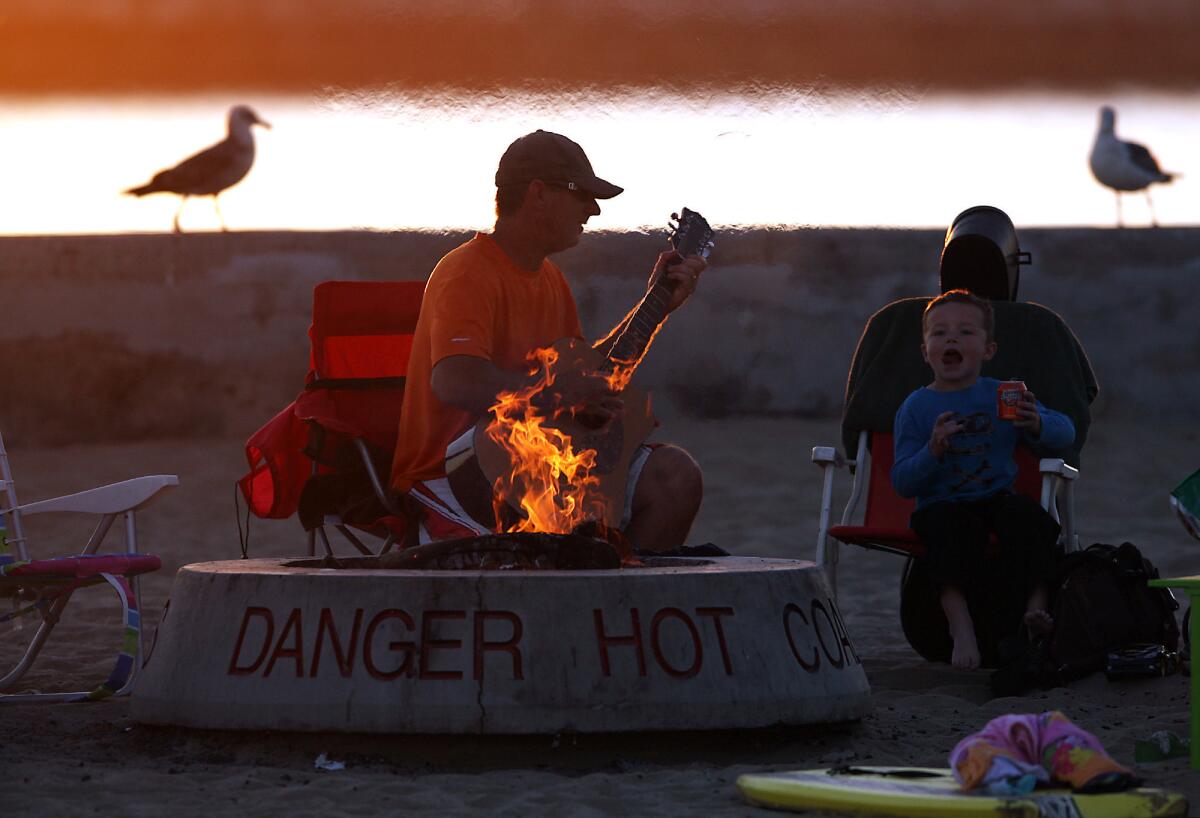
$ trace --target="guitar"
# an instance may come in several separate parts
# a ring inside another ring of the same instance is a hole
[[[627,384],[663,320],[675,285],[664,275],[646,293],[607,352],[588,346],[578,339],[563,339],[552,346],[550,370],[556,374],[573,367],[606,376],[622,398],[623,413],[597,429],[570,413],[541,422],[557,441],[569,436],[571,450],[585,459],[586,491],[589,498],[586,518],[613,529],[618,526],[623,512],[628,470],[632,459],[655,425],[648,393]],[[519,477],[513,479],[513,458],[502,434],[487,431],[495,422],[495,407],[475,427],[472,437],[472,453],[483,478],[499,500],[493,513],[502,516],[503,504],[519,511],[529,485]],[[714,232],[702,215],[685,207],[680,214],[671,214],[675,222],[667,239],[679,258],[697,254],[707,258],[713,246]],[[465,452],[460,452],[452,465],[461,466]],[[482,522],[481,510],[467,509]],[[564,483],[571,482],[569,476],[557,478]],[[453,472],[448,453],[447,472]],[[576,493],[584,490],[580,485],[575,485]],[[450,474],[452,486],[456,476]]]

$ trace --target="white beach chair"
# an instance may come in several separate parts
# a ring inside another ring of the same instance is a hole
[[[811,459],[822,471],[822,492],[815,560],[824,570],[832,589],[836,592],[838,542],[910,557],[921,556],[926,552],[920,538],[909,528],[908,521],[915,507],[915,500],[900,497],[891,485],[890,473],[893,462],[893,439],[890,433],[874,433],[860,430],[855,460],[847,460],[833,447],[813,447]],[[1062,528],[1060,542],[1066,552],[1078,550],[1079,542],[1074,519],[1074,483],[1080,472],[1060,458],[1036,458],[1027,448],[1019,447],[1016,454],[1018,474],[1014,490],[1038,501]],[[854,469],[850,494],[838,525],[831,524],[834,474],[840,466]],[[871,443],[878,449],[873,455]]]
[[[115,665],[107,680],[88,692],[0,694],[0,702],[54,702],[95,700],[128,693],[141,662],[142,651],[138,575],[162,567],[158,557],[138,553],[135,514],[180,481],[176,475],[155,475],[141,477],[56,498],[21,505],[17,499],[7,453],[0,436],[0,495],[3,499],[0,517],[7,529],[0,538],[0,599],[10,600],[13,608],[0,614],[0,625],[38,613],[42,620],[15,666],[0,679],[0,691],[13,689],[32,666],[60,618],[75,589],[106,582],[115,590],[122,605],[123,633]],[[81,551],[71,556],[32,559],[22,524],[23,516],[51,512],[73,512],[97,515],[100,519]],[[125,533],[125,551],[121,553],[96,553],[117,517],[123,517]]]

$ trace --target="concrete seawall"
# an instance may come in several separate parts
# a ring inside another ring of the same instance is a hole
[[[291,399],[303,383],[312,286],[326,279],[423,279],[440,256],[466,237],[466,233],[274,233],[21,237],[0,237],[0,279],[4,288],[1,423],[9,440],[45,444],[191,434],[248,434]],[[662,331],[637,377],[655,392],[660,411],[709,416],[755,413],[832,417],[839,413],[847,368],[862,325],[871,313],[894,298],[934,293],[943,231],[863,229],[753,230],[723,233],[699,294]],[[1019,231],[1035,262],[1022,270],[1021,299],[1043,303],[1063,315],[1087,349],[1103,389],[1095,413],[1145,414],[1154,419],[1190,417],[1200,403],[1200,329],[1191,295],[1200,276],[1200,229],[1125,230],[1052,228]],[[662,241],[655,236],[600,232],[558,258],[575,290],[586,332],[602,334],[633,304]]]

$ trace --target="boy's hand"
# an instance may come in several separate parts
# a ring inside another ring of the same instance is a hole
[[[1012,421],[1015,427],[1028,430],[1034,439],[1039,438],[1042,425],[1040,413],[1038,412],[1035,395],[1030,391],[1026,390],[1023,394],[1021,399],[1016,404],[1017,418]]]
[[[941,460],[945,454],[948,447],[949,438],[963,430],[963,424],[955,419],[955,412],[947,411],[937,416],[929,444],[929,449],[936,459]]]

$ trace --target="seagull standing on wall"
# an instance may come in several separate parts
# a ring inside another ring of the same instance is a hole
[[[1105,105],[1100,111],[1099,128],[1089,158],[1090,168],[1097,181],[1113,190],[1117,198],[1117,225],[1123,227],[1121,201],[1121,192],[1144,191],[1150,208],[1152,225],[1158,226],[1148,186],[1154,183],[1170,183],[1177,174],[1163,172],[1149,150],[1141,144],[1119,140],[1115,134],[1115,110]]]
[[[228,116],[228,132],[224,140],[186,159],[174,167],[160,171],[146,184],[123,192],[138,197],[152,193],[161,192],[174,193],[182,197],[173,222],[174,232],[180,232],[179,217],[188,196],[212,196],[222,231],[227,230],[218,203],[219,194],[237,183],[246,176],[254,161],[255,147],[251,127],[256,124],[271,128],[249,106],[237,105],[230,109]]]

